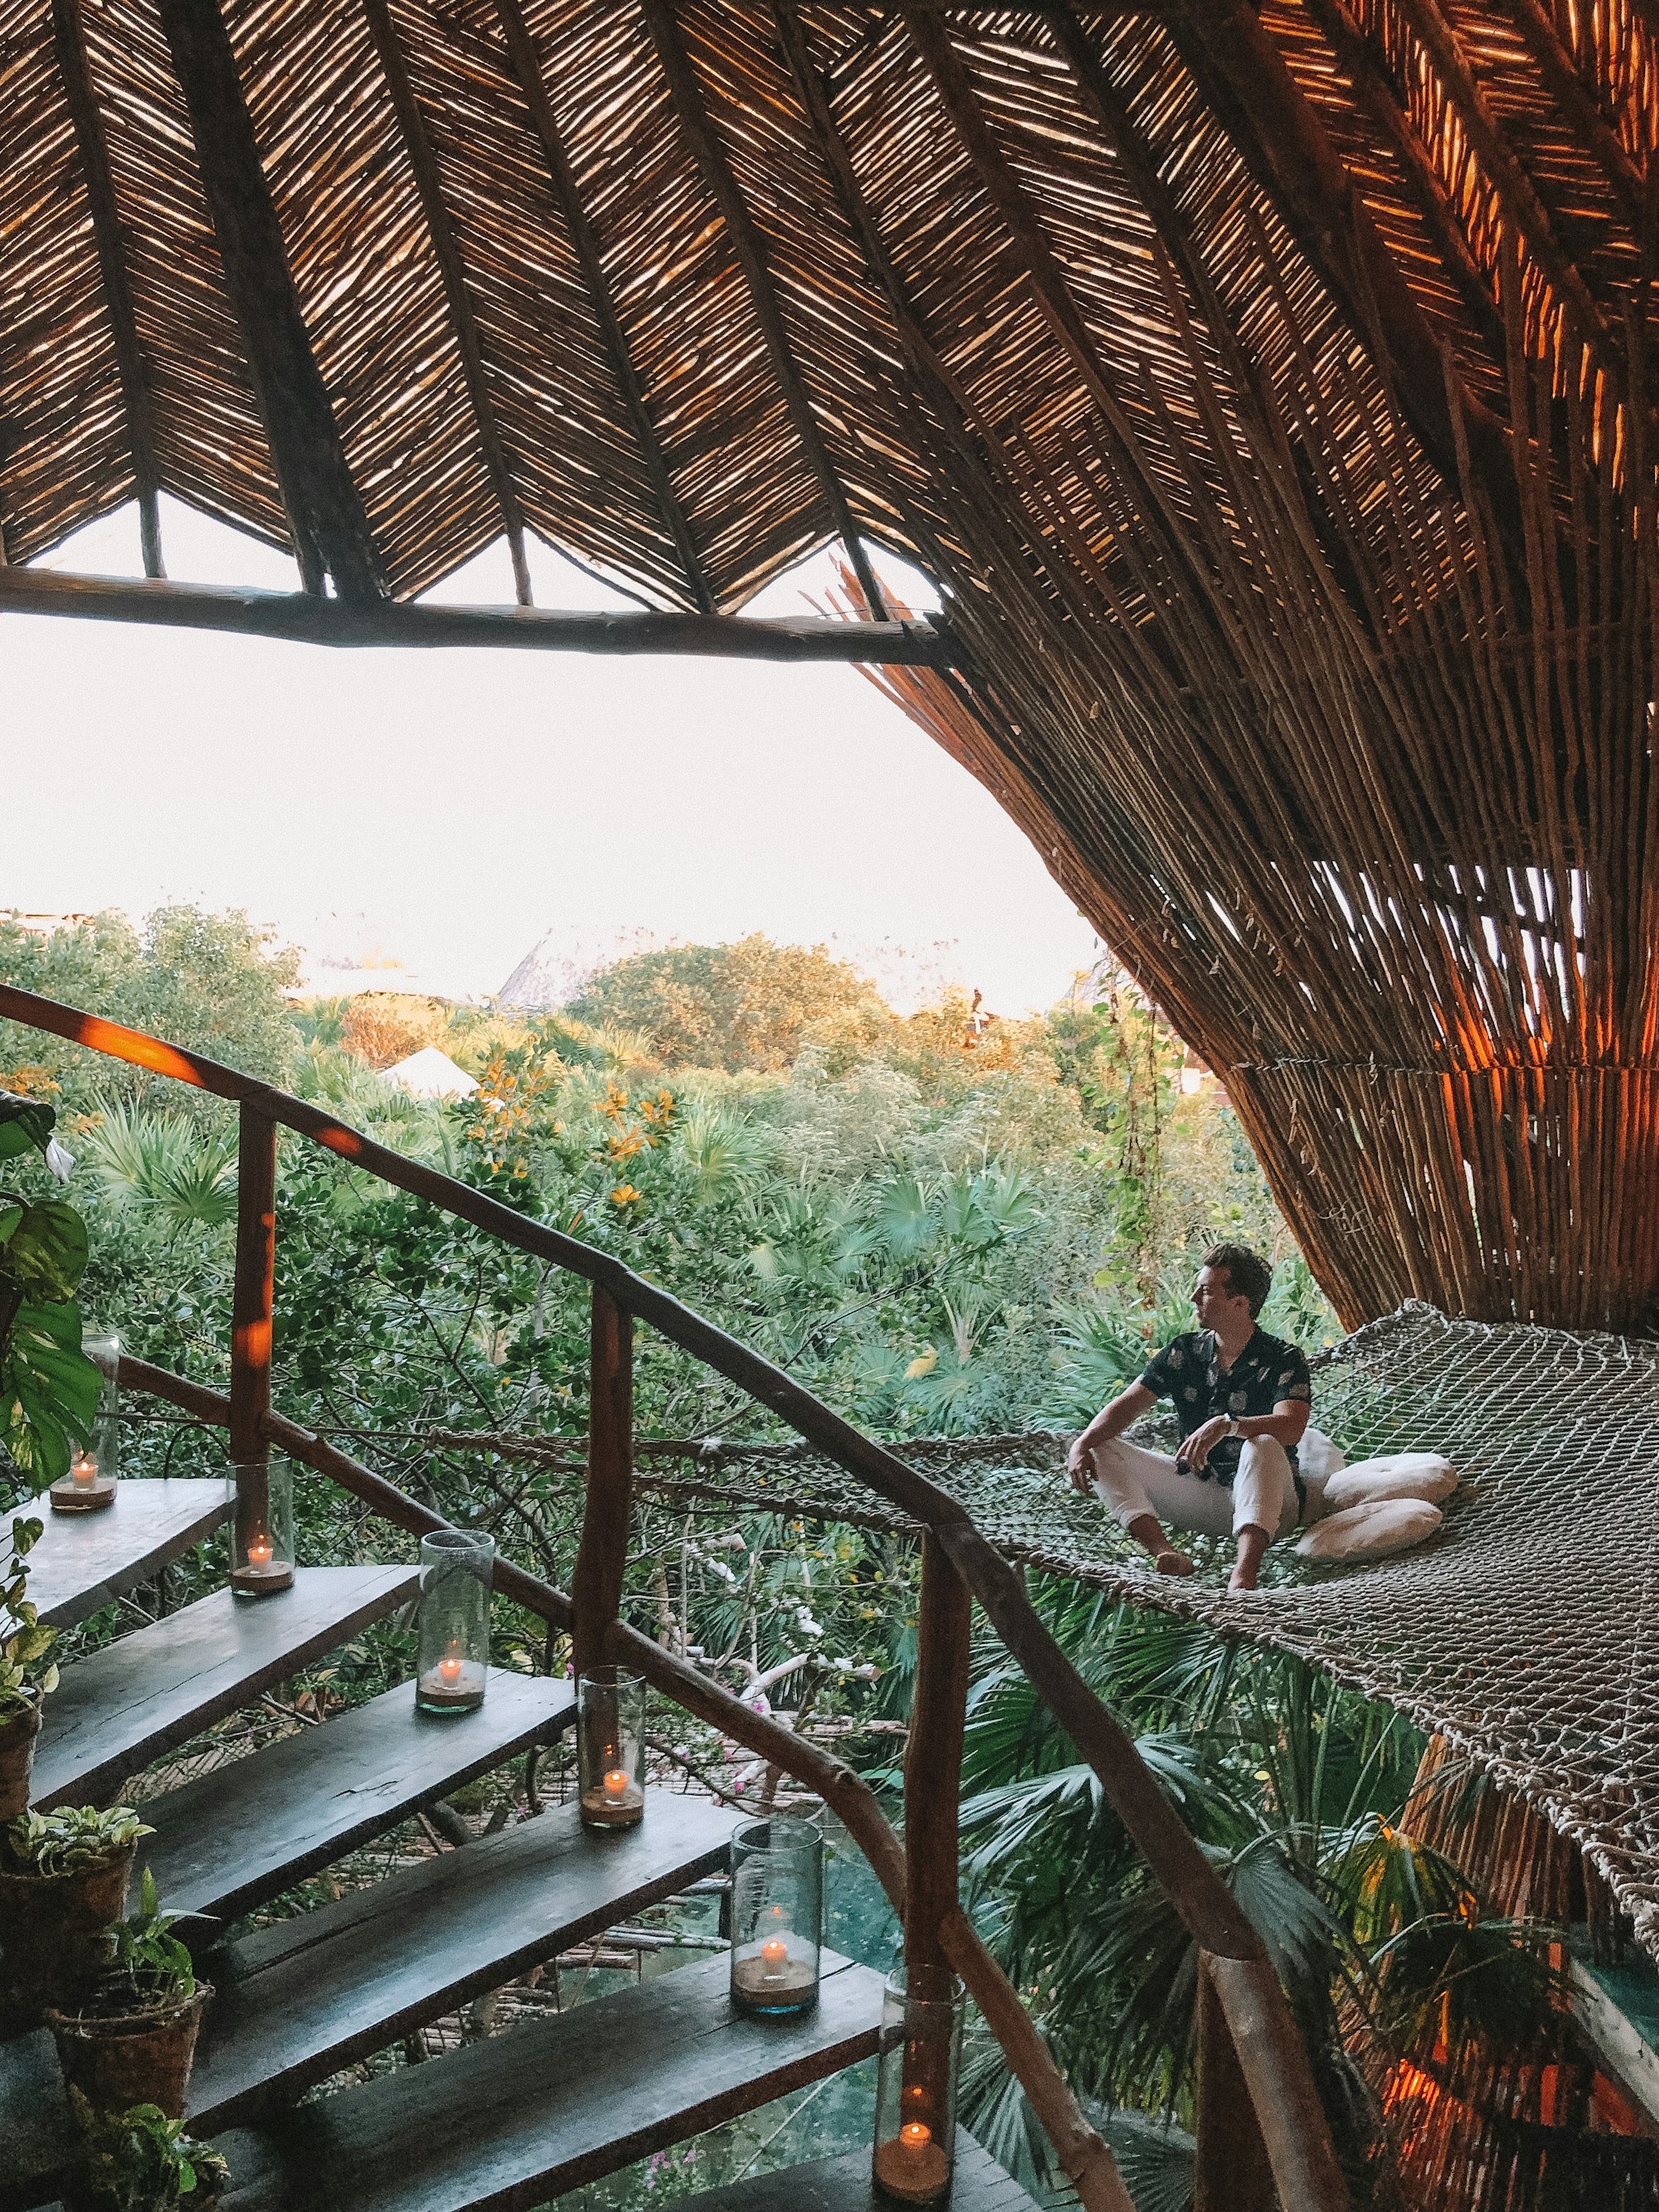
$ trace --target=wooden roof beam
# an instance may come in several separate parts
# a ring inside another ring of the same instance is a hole
[[[716,604],[684,508],[674,489],[665,449],[651,416],[604,265],[596,234],[589,222],[543,78],[540,63],[517,0],[495,0],[512,73],[526,101],[532,127],[542,150],[553,193],[564,219],[609,362],[668,534],[678,556],[693,603],[705,613],[714,614]]]
[[[301,574],[308,590],[319,592],[325,571],[342,599],[367,604],[387,596],[383,568],[301,312],[279,222],[262,165],[231,42],[216,0],[157,0],[160,16],[184,94],[197,151],[199,173],[223,269],[227,295],[239,327]]]
[[[640,0],[684,136],[720,214],[746,282],[752,306],[796,434],[817,481],[867,603],[878,620],[884,617],[885,603],[847,497],[820,431],[812,404],[794,359],[763,244],[710,119],[671,0]]]
[[[91,78],[79,0],[52,0],[52,21],[58,63],[77,146],[115,356],[138,507],[142,553],[146,575],[157,579],[165,574],[159,521],[159,473],[149,372],[139,339],[122,228],[103,129]]]
[[[1504,360],[1506,344],[1503,320],[1487,279],[1475,258],[1445,185],[1397,94],[1391,71],[1347,6],[1346,0],[1305,0],[1309,11],[1328,40],[1356,96],[1368,110],[1401,166],[1401,179],[1413,197],[1449,278],[1459,292],[1497,362]]]
[[[400,136],[409,158],[441,276],[462,369],[491,488],[502,517],[519,605],[533,603],[526,550],[524,519],[488,385],[481,340],[465,269],[429,136],[417,101],[386,0],[361,0],[386,83]]]
[[[1547,89],[1576,132],[1596,159],[1633,230],[1640,236],[1644,226],[1645,186],[1641,173],[1590,92],[1548,15],[1536,0],[1504,0],[1509,14],[1532,54]]]
[[[765,618],[661,610],[572,611],[352,600],[310,594],[79,575],[21,566],[0,568],[0,611],[106,619],[149,626],[208,629],[334,647],[496,647],[618,654],[674,654],[783,662],[873,662],[896,665],[956,666],[962,657],[947,629],[930,619],[848,621],[806,617]]]
[[[1622,392],[1627,381],[1623,343],[1612,331],[1575,261],[1560,242],[1533,182],[1492,116],[1455,31],[1433,0],[1396,0],[1401,15],[1427,54],[1508,217],[1559,297],[1571,308],[1581,339],[1589,345],[1615,389]]]
[[[1363,203],[1327,131],[1246,0],[1194,0],[1173,25],[1174,39],[1200,92],[1389,385],[1397,406],[1439,472],[1454,486],[1461,482],[1457,434],[1440,343]],[[1519,556],[1526,545],[1518,488],[1504,425],[1466,389],[1458,398],[1471,471],[1486,495],[1506,542]]]

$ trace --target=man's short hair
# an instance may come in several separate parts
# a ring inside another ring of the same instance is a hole
[[[1252,1249],[1239,1243],[1223,1242],[1206,1252],[1202,1263],[1205,1267],[1226,1272],[1230,1294],[1245,1297],[1252,1319],[1258,1317],[1270,1293],[1273,1273],[1271,1265]]]

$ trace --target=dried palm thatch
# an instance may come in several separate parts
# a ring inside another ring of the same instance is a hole
[[[1226,1083],[1319,1274],[1350,1320],[1425,1295],[1469,1316],[1622,1326],[1642,1315],[1659,1275],[1659,1076],[1654,966],[1655,426],[1650,348],[1659,9],[1642,0],[1163,0],[1003,7],[897,0],[0,0],[0,532],[15,564],[136,493],[155,572],[161,488],[284,544],[349,607],[416,594],[503,532],[525,596],[532,532],[671,609],[729,611],[815,542],[843,540],[866,611],[886,613],[867,546],[915,557],[939,582],[968,670],[906,678],[909,703],[1004,798],[1077,900]]]

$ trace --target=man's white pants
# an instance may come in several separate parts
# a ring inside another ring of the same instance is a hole
[[[1289,1534],[1298,1522],[1298,1504],[1291,1468],[1285,1447],[1272,1437],[1250,1438],[1243,1443],[1237,1471],[1231,1487],[1187,1473],[1174,1458],[1115,1437],[1094,1446],[1095,1489],[1122,1528],[1149,1514],[1167,1527],[1221,1538],[1253,1525],[1265,1529],[1273,1541]],[[1317,1516],[1318,1481],[1342,1464],[1342,1454],[1311,1425],[1305,1433],[1299,1452],[1316,1464],[1304,1470],[1310,1481],[1310,1519]]]

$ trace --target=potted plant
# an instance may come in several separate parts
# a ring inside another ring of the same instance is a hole
[[[48,2005],[72,2002],[113,1956],[112,1930],[124,1916],[136,1844],[150,1830],[130,1808],[100,1810],[89,1808],[24,1813],[0,1828],[0,1963],[15,2026],[34,2024]]]
[[[73,2086],[69,2092],[71,2112],[82,2142],[81,2172],[64,2197],[70,2212],[173,2212],[188,2197],[193,2212],[217,2197],[228,2174],[225,2161],[217,2153],[186,2135],[182,2121],[170,2118],[155,2105],[140,2104],[117,2112],[100,2112]]]
[[[155,2106],[174,2120],[184,2117],[185,2098],[202,2011],[211,1994],[211,1984],[198,1980],[187,1948],[169,1931],[176,1916],[161,1911],[153,1873],[145,1869],[138,1911],[115,1929],[115,1962],[85,1989],[74,2010],[48,2008],[46,2017],[56,2041],[64,2079],[102,2113]]]
[[[51,1656],[57,1631],[40,1621],[35,1607],[26,1600],[27,1576],[21,1562],[42,1531],[39,1519],[14,1519],[8,1538],[0,1539],[0,1821],[9,1820],[27,1809],[33,1753],[40,1723],[42,1700],[58,1685],[58,1669]]]

